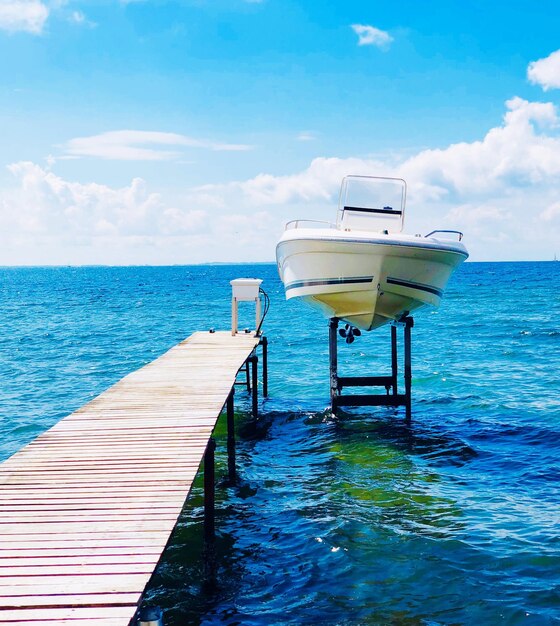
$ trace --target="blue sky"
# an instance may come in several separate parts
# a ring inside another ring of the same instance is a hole
[[[347,172],[405,176],[410,187],[406,229],[424,233],[438,227],[461,227],[474,260],[547,259],[560,252],[560,206],[556,191],[560,180],[560,119],[557,111],[560,70],[559,4],[552,2],[349,2],[212,0],[141,1],[103,0],[0,0],[0,264],[115,263],[181,263],[272,260],[283,222],[297,217],[334,218],[336,189]]]

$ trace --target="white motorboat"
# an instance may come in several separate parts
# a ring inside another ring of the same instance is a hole
[[[426,304],[438,306],[451,274],[469,256],[459,231],[433,231],[426,236],[402,234],[406,199],[406,183],[403,179],[359,176],[349,176],[343,179],[340,195],[337,223],[297,220],[289,222],[277,246],[277,260],[280,277],[284,284],[287,299],[299,297],[320,310],[329,318],[337,318],[363,330],[370,330],[399,319]]]

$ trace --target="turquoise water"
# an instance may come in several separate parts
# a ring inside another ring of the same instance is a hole
[[[239,486],[217,488],[216,579],[204,579],[201,485],[199,481],[148,591],[148,599],[166,609],[166,626],[194,624],[390,624],[408,625],[464,624],[560,624],[560,263],[467,263],[454,276],[440,309],[418,311],[413,332],[413,423],[407,429],[401,409],[355,409],[334,417],[328,410],[327,321],[301,304],[286,301],[273,265],[151,268],[0,268],[0,455],[3,459],[125,375],[157,356],[195,330],[229,327],[231,277],[260,276],[273,302],[264,327],[269,340],[270,398],[263,403],[261,421],[253,428],[246,396],[237,390]],[[339,348],[340,372],[385,373],[388,368],[389,329],[381,328]],[[218,432],[218,475],[225,472],[223,425]],[[251,323],[248,309],[243,324]]]

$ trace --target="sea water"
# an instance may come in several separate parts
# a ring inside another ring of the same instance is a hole
[[[328,324],[318,313],[295,301],[286,302],[274,265],[106,268],[0,268],[0,456],[2,460],[128,373],[150,361],[196,330],[229,328],[231,278],[260,276],[272,302],[263,327],[269,341],[269,398],[262,403],[258,424],[251,420],[247,393],[236,389],[239,485],[218,487],[214,572],[209,572],[202,537],[202,483],[198,480],[147,593],[147,600],[164,608],[166,626],[197,624],[392,624],[401,625],[472,624],[560,624],[560,263],[466,263],[453,276],[440,308],[417,311],[413,333],[413,421],[407,428],[402,408],[358,408],[333,415],[328,407]],[[351,345],[339,343],[340,374],[378,375],[390,372],[389,327],[364,334]],[[226,474],[224,426],[219,423],[217,475]],[[243,307],[241,325],[253,326],[253,311]]]

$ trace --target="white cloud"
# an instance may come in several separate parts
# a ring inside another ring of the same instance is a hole
[[[539,217],[546,222],[550,222],[558,219],[560,223],[560,200],[547,206],[544,211],[542,211]]]
[[[396,159],[346,158],[315,158],[304,171],[285,176],[277,176],[262,173],[248,180],[219,185],[206,185],[195,190],[192,200],[214,206],[259,207],[269,207],[278,217],[278,221],[299,218],[334,220],[339,183],[345,174],[359,174],[400,176],[406,179],[409,185],[407,220],[407,231],[425,233],[435,228],[461,229],[465,231],[467,244],[477,259],[539,258],[546,250],[558,245],[558,232],[550,228],[550,221],[560,216],[557,199],[557,190],[560,183],[560,137],[558,132],[559,120],[556,108],[552,103],[529,102],[520,98],[513,98],[506,102],[506,111],[502,124],[489,130],[482,139],[469,143],[458,143],[441,150],[424,150],[408,158]]]
[[[80,11],[75,10],[77,11],[73,11],[70,17],[70,20],[78,24],[83,24],[86,20],[84,13]]]
[[[78,10],[73,10],[68,18],[69,21],[75,24],[82,26],[86,26],[90,28],[94,28],[98,25],[94,22],[89,20],[83,12]]]
[[[167,160],[179,158],[182,153],[180,149],[189,148],[199,148],[217,151],[242,151],[251,149],[251,146],[240,144],[229,144],[197,139],[184,135],[173,133],[151,131],[122,130],[118,131],[112,131],[92,136],[75,138],[68,141],[64,148],[67,155],[77,157],[92,157],[115,160]],[[174,148],[173,150],[163,149],[163,146]]]
[[[0,29],[10,32],[26,32],[34,34],[40,34],[43,30],[44,26],[49,15],[49,9],[44,3],[38,0],[0,0]]]
[[[529,102],[520,98],[514,98],[506,102],[507,109],[503,125],[491,129],[481,141],[454,144],[443,150],[425,150],[407,160],[399,169],[404,176],[426,185],[432,198],[474,196],[480,197],[510,189],[521,188],[540,183],[560,175],[560,140],[557,130],[559,120],[554,105],[550,103]]]
[[[22,263],[180,263],[210,261],[239,261],[272,260],[276,241],[286,221],[296,218],[334,220],[340,179],[347,174],[403,176],[409,185],[406,231],[426,233],[438,227],[465,231],[465,240],[474,260],[551,258],[558,249],[560,218],[560,139],[558,111],[553,104],[513,98],[507,102],[503,121],[476,141],[457,143],[440,150],[423,150],[411,156],[363,158],[315,158],[303,170],[280,176],[264,172],[248,179],[187,189],[172,201],[148,190],[147,184],[138,178],[120,189],[99,184],[71,182],[31,162],[10,165],[15,183],[12,189],[0,193],[0,264]],[[180,146],[176,135],[156,133],[160,146]],[[141,149],[133,142],[125,143],[130,149]]]
[[[540,85],[545,91],[556,88],[560,88],[560,49],[546,57],[530,63],[528,67],[527,74],[529,81],[534,84]]]
[[[69,236],[89,236],[97,231],[97,225],[110,223],[116,232],[126,235],[148,235],[153,232],[161,206],[161,199],[157,194],[148,193],[144,181],[138,178],[133,180],[129,186],[119,189],[113,189],[105,185],[94,183],[85,184],[67,181],[31,162],[18,162],[7,167],[18,183],[17,188],[3,197],[4,205],[12,205],[12,211],[2,217],[8,220],[15,231],[25,231],[25,224],[32,224],[32,232],[49,237],[56,232],[64,233]]]
[[[388,32],[379,29],[370,25],[354,24],[350,26],[358,36],[358,46],[373,45],[383,49],[386,49],[394,39]]]
[[[303,131],[298,134],[297,139],[299,141],[307,142],[309,141],[313,141],[316,139],[316,135],[313,132],[309,131]]]
[[[10,189],[0,191],[0,264],[81,264],[86,263],[117,264],[144,263],[159,264],[213,261],[220,252],[234,260],[241,250],[251,250],[263,256],[272,244],[261,233],[275,230],[268,226],[270,219],[265,211],[253,211],[254,215],[246,215],[227,210],[220,215],[210,214],[207,206],[193,206],[191,197],[186,196],[173,203],[167,202],[160,194],[150,192],[142,179],[136,178],[124,187],[116,188],[92,182],[84,183],[66,180],[32,162],[19,162],[8,166],[16,184]]]

